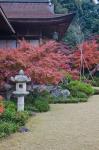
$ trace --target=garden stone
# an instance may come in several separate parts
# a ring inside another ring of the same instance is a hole
[[[5,96],[6,94],[5,98],[8,100],[10,100],[13,90],[13,86],[7,83],[4,84]]]
[[[38,85],[34,84],[33,84],[31,88],[31,91],[34,92],[35,92],[35,90],[39,93],[43,92],[44,91],[45,91],[49,92],[52,96],[57,97],[62,97],[66,99],[69,95],[70,97],[70,91],[66,89],[62,89],[62,87],[61,86],[51,85],[46,85],[42,84],[44,85],[36,84]]]
[[[38,90],[37,91],[37,92],[41,92],[46,90],[46,85],[44,85],[36,84],[38,85],[34,84],[32,86],[32,91]]]
[[[60,97],[67,98],[70,94],[69,90],[65,89],[65,90],[58,88],[54,88],[51,92],[51,94],[55,97]]]
[[[49,85],[41,85],[37,84],[39,85],[33,85],[32,87],[33,91],[36,90],[37,90],[37,92],[47,91],[48,92],[52,94],[52,96],[59,97],[61,96],[67,98],[70,94],[69,90],[65,89],[62,89],[61,86]]]
[[[66,89],[64,90],[62,90],[61,93],[63,97],[67,97],[70,96],[70,91]]]
[[[19,130],[20,133],[27,132],[29,132],[29,129],[25,127],[21,127]]]

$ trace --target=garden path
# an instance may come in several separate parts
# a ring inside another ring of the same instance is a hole
[[[26,133],[17,133],[12,135],[4,140],[0,141],[0,150],[99,150],[99,95],[95,96],[92,96],[87,103],[71,104],[59,104],[51,105],[51,111],[44,113],[39,114],[35,117],[31,118],[28,123],[27,126],[30,130],[30,132]]]

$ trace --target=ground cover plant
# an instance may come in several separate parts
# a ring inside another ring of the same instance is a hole
[[[16,106],[14,102],[10,101],[3,101],[4,110],[1,114],[0,112],[0,138],[6,137],[7,136],[17,131],[18,131],[21,126],[24,126],[27,121],[29,117],[29,113],[27,111],[21,112],[17,112],[16,110]]]

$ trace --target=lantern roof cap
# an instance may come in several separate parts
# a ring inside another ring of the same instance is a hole
[[[30,82],[31,80],[31,78],[29,78],[25,75],[23,70],[20,70],[18,75],[14,76],[16,77],[11,77],[11,81],[15,82],[20,83]]]
[[[24,75],[24,71],[22,70],[21,70],[18,72],[20,73],[18,74],[23,76]]]

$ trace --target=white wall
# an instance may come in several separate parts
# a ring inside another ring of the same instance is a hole
[[[31,45],[32,43],[33,45],[34,46],[39,46],[39,40],[31,40],[29,41]]]
[[[16,48],[16,40],[0,40],[0,48],[6,48],[4,49],[9,48]]]
[[[19,47],[19,45],[17,41],[15,40],[0,40],[0,48],[6,48],[4,49],[10,48],[14,48]],[[39,46],[40,42],[39,40],[33,40],[35,39],[31,40],[33,39],[29,40],[26,40],[31,44],[33,44],[33,46]]]

